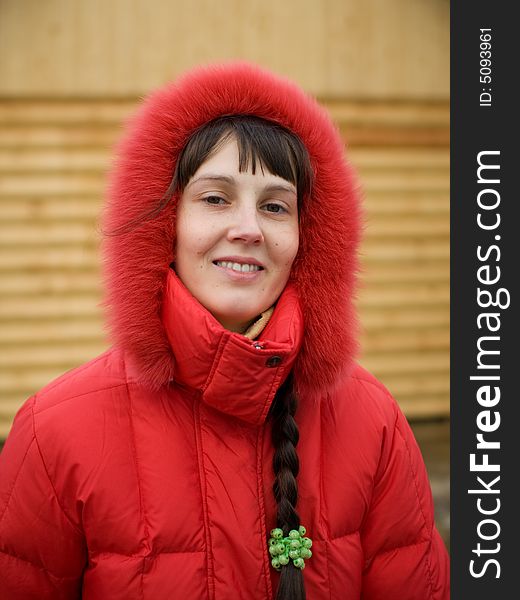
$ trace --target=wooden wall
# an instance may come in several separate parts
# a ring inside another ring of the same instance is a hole
[[[449,0],[76,0],[0,0],[0,95],[135,96],[145,92],[196,64],[239,57],[257,62],[293,78],[309,91],[322,97],[380,97],[447,99],[449,91]]]
[[[91,358],[105,348],[100,309],[98,238],[96,223],[103,194],[105,172],[109,164],[110,146],[119,134],[121,120],[135,105],[129,101],[4,101],[0,103],[0,193],[2,209],[0,216],[0,436],[5,433],[14,413],[24,399],[61,372]],[[362,249],[363,271],[359,305],[364,332],[362,362],[388,385],[409,417],[444,415],[448,413],[449,371],[449,283],[448,106],[444,103],[397,103],[393,104],[325,102],[349,144],[351,161],[357,166],[364,189],[367,212],[366,236]]]
[[[100,308],[99,266],[97,222],[112,145],[119,136],[124,117],[136,106],[138,96],[192,64],[218,58],[249,58],[286,74],[317,95],[339,126],[363,186],[367,212],[366,234],[362,249],[363,274],[358,303],[363,327],[361,362],[389,386],[409,418],[447,416],[449,411],[449,116],[447,72],[448,6],[444,0],[388,0],[301,2],[168,2],[136,0],[22,2],[0,0],[0,439],[6,434],[15,412],[25,398],[59,374],[95,356],[106,347]],[[234,19],[224,18],[225,8],[234,8]]]

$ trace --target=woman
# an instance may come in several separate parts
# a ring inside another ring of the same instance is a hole
[[[352,302],[360,224],[357,188],[338,135],[324,111],[293,84],[248,64],[236,63],[194,71],[152,95],[133,119],[118,152],[105,218],[106,303],[114,347],[98,358],[58,379],[27,401],[18,414],[0,460],[0,580],[3,598],[165,599],[284,598],[444,599],[448,597],[448,555],[434,526],[431,494],[422,458],[406,420],[385,388],[354,362],[356,329]]]

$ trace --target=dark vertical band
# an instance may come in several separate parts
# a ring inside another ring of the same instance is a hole
[[[515,595],[518,569],[516,565],[519,497],[517,482],[520,432],[519,414],[520,396],[516,380],[520,371],[519,333],[520,217],[520,196],[517,179],[520,172],[520,153],[518,147],[519,118],[516,99],[519,31],[513,12],[514,3],[502,2],[452,0],[451,7],[451,533],[452,595],[453,600],[503,598]]]

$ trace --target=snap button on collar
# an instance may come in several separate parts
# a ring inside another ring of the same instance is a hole
[[[272,368],[272,367],[276,367],[280,365],[283,359],[279,356],[270,356],[266,361],[266,366]]]

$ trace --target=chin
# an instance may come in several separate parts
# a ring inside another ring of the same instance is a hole
[[[255,302],[254,306],[249,302],[247,306],[242,308],[239,300],[235,297],[225,304],[227,305],[211,306],[206,307],[225,328],[234,331],[241,332],[245,331],[250,324],[264,311],[268,309],[273,304],[265,305]]]
[[[219,322],[227,329],[237,332],[244,332],[254,320],[261,314],[262,310],[260,310],[251,315],[251,312],[245,313],[239,313],[238,315],[236,311],[232,313],[212,313]]]

